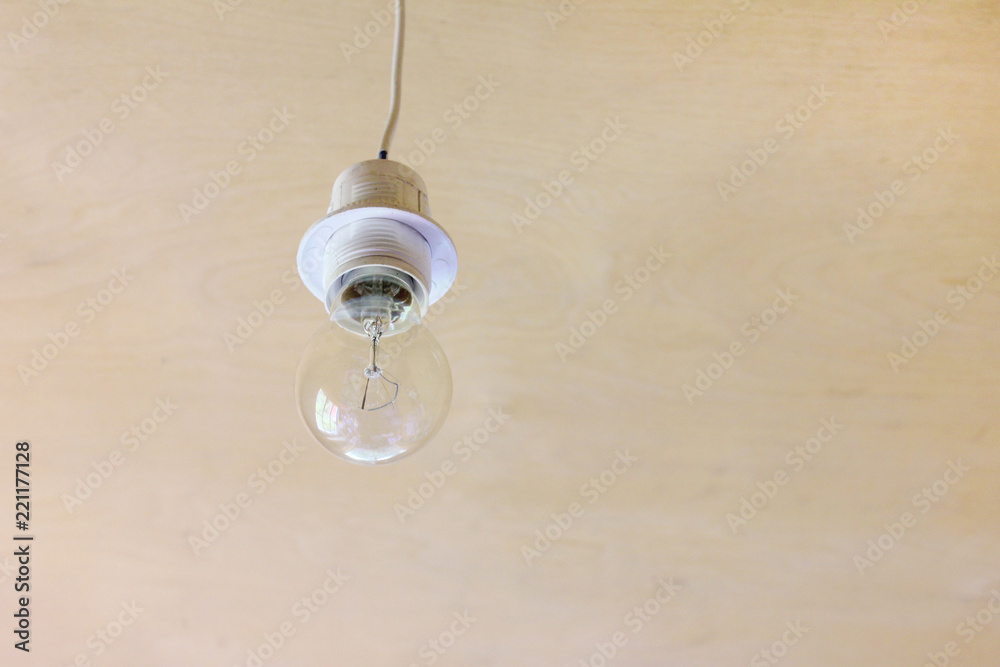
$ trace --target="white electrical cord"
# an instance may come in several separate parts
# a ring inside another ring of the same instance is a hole
[[[404,0],[396,0],[396,19],[392,70],[390,111],[386,124],[380,147],[379,159],[387,159],[389,149],[395,130],[400,110],[401,92],[401,74],[403,54],[404,14]]]

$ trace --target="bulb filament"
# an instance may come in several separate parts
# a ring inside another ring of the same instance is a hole
[[[371,342],[369,365],[364,370],[366,381],[365,388],[361,403],[361,409],[371,411],[378,410],[394,403],[399,391],[398,384],[389,377],[377,363],[378,344],[384,329],[382,317],[376,317],[375,319],[366,321],[364,327],[370,338]]]

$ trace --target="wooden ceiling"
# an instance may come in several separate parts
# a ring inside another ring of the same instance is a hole
[[[15,1],[2,4],[0,239],[0,369],[5,512],[12,523],[14,443],[31,444],[31,654],[12,648],[14,541],[0,560],[5,664],[72,665],[760,665],[988,665],[1000,661],[1000,502],[998,433],[1000,193],[1000,12],[995,2],[675,2],[437,1],[409,3],[402,117],[391,156],[420,168],[434,212],[460,250],[459,282],[429,323],[451,361],[455,392],[446,426],[422,451],[392,466],[369,468],[343,463],[314,444],[297,416],[292,390],[298,355],[326,313],[298,281],[293,258],[303,231],[326,212],[333,179],[352,163],[375,156],[387,107],[391,36],[387,2],[176,0],[170,3]]]

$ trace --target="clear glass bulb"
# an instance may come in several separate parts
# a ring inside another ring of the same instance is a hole
[[[441,347],[420,320],[409,286],[395,275],[368,274],[360,277],[343,291],[329,321],[320,328],[307,345],[299,365],[296,381],[296,397],[301,416],[319,443],[329,451],[349,461],[364,464],[388,463],[416,450],[438,431],[449,410],[452,392],[450,367]]]

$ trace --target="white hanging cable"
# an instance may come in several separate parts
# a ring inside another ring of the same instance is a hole
[[[396,0],[396,19],[392,71],[390,111],[386,124],[380,147],[379,159],[387,159],[389,149],[395,130],[399,114],[401,98],[401,74],[403,54],[404,19],[404,0]]]

